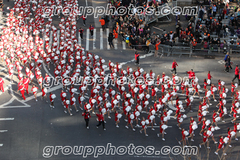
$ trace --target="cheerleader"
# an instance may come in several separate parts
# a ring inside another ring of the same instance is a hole
[[[209,142],[208,137],[209,137],[206,130],[204,130],[203,137],[203,141],[200,145],[199,143],[199,147],[200,149],[202,144],[203,146],[206,142],[207,144],[207,148],[210,149],[209,144]]]
[[[117,111],[115,111],[115,124],[118,129],[119,127],[118,123],[119,124],[120,123],[120,119],[122,116],[122,114]]]
[[[83,109],[82,104],[85,98],[84,98],[83,94],[78,94],[79,107],[82,111]]]
[[[208,81],[210,86],[211,82],[212,77],[210,73],[210,71],[208,71]]]
[[[152,95],[151,93],[152,98],[152,102],[154,102],[154,98],[157,100],[156,88],[155,90],[154,86],[152,86]]]
[[[213,111],[212,120],[213,120],[212,125],[214,122],[216,128],[217,127],[218,127],[216,122],[217,114],[215,111],[216,110]]]
[[[213,131],[215,130],[213,126],[211,125],[213,124],[210,124],[208,130],[207,134],[208,132],[212,134],[208,135],[208,136],[213,138],[212,139],[216,145],[217,143],[214,138]]]
[[[191,141],[194,141],[193,137],[194,133],[193,128],[192,129],[193,124],[194,123],[190,122],[189,130],[189,134],[188,138],[191,138]]]
[[[75,99],[74,94],[72,94],[70,100],[70,106],[71,104],[70,110],[72,107],[73,106],[74,106],[76,111],[76,112],[80,112],[79,111],[76,106],[76,102],[75,104],[76,100],[76,97]]]
[[[46,95],[47,91],[47,88],[44,88],[43,86],[42,93],[42,99],[41,97],[42,101],[45,97],[46,101],[47,102],[48,102],[47,99],[47,93]]]
[[[205,78],[204,80],[204,90],[206,91],[208,83],[207,82]]]
[[[224,145],[223,136],[219,136],[220,138],[218,148],[214,153],[217,155],[218,155],[218,151],[222,149],[223,149],[223,155],[227,156],[225,155],[227,155],[224,151]]]
[[[206,118],[204,117],[202,121],[202,128],[199,134],[201,136],[202,136],[202,132],[204,132],[206,128]]]
[[[200,98],[200,96],[199,92],[200,86],[197,82],[196,85],[194,87],[195,93],[192,95],[195,96],[196,92]]]
[[[183,146],[187,145],[186,144],[186,131],[182,128],[181,134],[182,132],[182,139],[183,140],[179,141],[180,146],[182,141],[183,142]]]
[[[235,87],[234,82],[231,82],[231,97],[232,99],[235,92]]]
[[[183,120],[181,112],[178,112],[177,119],[178,124],[177,125],[181,131],[181,125],[183,121]]]
[[[146,133],[147,126],[146,125],[146,121],[144,117],[142,117],[142,121],[140,123],[142,127],[142,129],[140,131],[141,134],[143,130],[144,132],[146,137],[147,136],[149,135]]]
[[[71,117],[72,115],[72,114],[69,108],[70,101],[66,99],[64,102],[64,108],[65,108],[64,112],[67,113],[67,110],[70,115]]]
[[[160,125],[160,133],[157,133],[157,135],[159,138],[161,133],[162,137],[162,140],[165,141],[164,137],[165,131],[163,128],[164,124],[166,126],[161,120]]]
[[[238,141],[237,134],[237,127],[239,124],[238,122],[238,125],[235,121],[234,123],[234,130],[233,130],[235,133],[235,140]]]
[[[135,117],[133,113],[129,112],[128,113],[128,122],[126,126],[124,126],[128,129],[129,128],[128,125],[130,124],[131,127],[134,132],[136,130],[134,129],[132,124],[133,122],[134,117]]]
[[[34,84],[31,90],[33,93],[36,101],[38,101],[37,98],[37,94],[38,86],[37,88]]]
[[[54,98],[56,98],[55,94],[52,94],[52,92],[50,92],[49,98],[50,100],[50,104],[51,102],[50,107],[54,108]],[[65,101],[64,100],[64,102],[65,102]]]

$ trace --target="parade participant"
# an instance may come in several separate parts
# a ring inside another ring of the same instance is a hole
[[[83,114],[81,115],[84,116],[84,119],[86,123],[86,128],[89,129],[89,120],[91,117],[91,116],[89,111],[85,110]]]
[[[214,152],[217,156],[219,151],[219,150],[223,149],[223,155],[227,156],[225,155],[227,155],[224,151],[224,145],[223,136],[218,136],[220,137],[219,144],[217,150]]]
[[[96,124],[96,128],[97,128],[101,125],[103,125],[103,129],[106,130],[104,120],[104,116],[101,111],[98,115],[97,113],[96,115],[98,118],[98,122],[99,122],[97,126]]]
[[[207,143],[207,148],[210,149],[209,144],[209,142],[208,137],[209,137],[207,133],[207,130],[204,130],[203,137],[203,142],[199,144],[199,148],[201,148],[201,145],[205,145],[203,144]]]
[[[47,88],[44,88],[43,86],[42,93],[42,99],[41,97],[42,101],[45,97],[46,101],[47,102],[48,102],[47,99]]]
[[[174,74],[177,75],[176,67],[179,65],[177,63],[175,59],[174,61],[173,59],[172,68],[171,72],[173,73],[174,70]]]
[[[4,82],[3,78],[0,77],[0,89],[3,93],[4,91],[4,87],[3,86]]]
[[[37,98],[37,93],[38,87],[37,87],[34,85],[33,84],[31,91],[32,91],[36,101],[38,101]]]
[[[147,127],[145,118],[143,117],[142,116],[142,121],[140,123],[142,127],[142,129],[140,131],[141,134],[143,130],[145,134],[145,136],[149,136],[148,135],[146,132]]]

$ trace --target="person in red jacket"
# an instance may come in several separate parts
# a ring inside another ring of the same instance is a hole
[[[189,76],[189,82],[193,82],[191,80],[195,78],[195,71],[194,73],[192,68],[190,72],[189,70],[187,73]]]
[[[210,82],[211,85],[211,81],[212,77],[210,73],[210,71],[208,71],[208,79]]]
[[[239,81],[239,70],[238,65],[236,65],[235,72],[235,76],[232,81],[233,83],[236,78],[238,79],[238,84],[240,84]]]
[[[85,27],[86,23],[86,18],[83,14],[80,18],[84,19],[83,20],[83,24]]]
[[[91,117],[91,116],[89,111],[85,110],[83,114],[81,115],[84,116],[84,119],[86,123],[86,128],[89,129],[89,120]]]
[[[104,114],[103,116],[102,112],[101,112],[98,114],[95,115],[99,118],[98,119],[99,124],[95,126],[98,128],[101,124],[103,125],[103,129],[106,130],[104,120]]]
[[[140,54],[137,52],[135,52],[135,57],[136,63],[135,64],[139,65],[139,58]]]
[[[100,17],[99,16],[99,21],[101,24],[103,31],[105,30],[105,20]]]
[[[29,78],[25,77],[23,79],[23,83],[26,90],[26,93],[29,94],[28,90],[28,86],[30,81]]]
[[[172,67],[171,73],[172,72],[174,71],[175,73],[175,75],[177,75],[176,66],[178,66],[177,62],[175,61],[177,60],[173,60]]]
[[[209,135],[207,134],[207,130],[204,130],[203,137],[203,141],[200,145],[199,143],[199,147],[200,149],[202,144],[203,146],[206,142],[207,144],[207,148],[210,149],[209,144],[209,140],[208,139]]]
[[[158,50],[159,50],[158,46],[160,45],[161,41],[157,41],[157,43],[155,45],[155,52],[154,57],[158,57]]]

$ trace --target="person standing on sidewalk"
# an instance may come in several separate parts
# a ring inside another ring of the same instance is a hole
[[[238,79],[238,84],[240,84],[239,81],[239,70],[238,65],[236,65],[235,72],[235,76],[232,81],[233,83],[236,78]]]
[[[114,48],[113,41],[114,38],[112,32],[110,32],[108,37],[108,41],[111,48]]]
[[[83,40],[83,31],[85,30],[80,27],[79,31],[81,39]]]
[[[160,45],[161,41],[158,40],[155,45],[155,53],[154,57],[158,57],[158,50],[159,50],[158,46]]]
[[[135,54],[135,60],[136,60],[135,64],[139,65],[139,58],[140,54],[136,51]]]
[[[176,66],[178,66],[178,65],[175,59],[174,59],[172,64],[172,68],[171,72],[175,71],[173,72],[175,72],[175,75],[177,75]]]
[[[86,123],[86,128],[89,129],[89,120],[91,117],[90,113],[88,112],[90,111],[85,110],[83,114],[82,113],[82,117],[83,115]]]
[[[95,126],[98,128],[101,124],[103,125],[103,129],[106,130],[104,120],[104,114],[103,116],[102,112],[101,112],[98,114],[95,115],[99,118],[98,119],[99,124]]]
[[[99,21],[101,24],[103,31],[105,31],[105,20],[103,19],[100,18],[102,17],[99,17]]]
[[[91,37],[93,37],[93,33],[94,27],[93,28],[92,23],[89,28],[91,35]]]

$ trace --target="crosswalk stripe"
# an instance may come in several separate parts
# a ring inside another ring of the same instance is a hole
[[[81,47],[81,41],[80,32],[78,32],[78,43]]]
[[[103,50],[103,31],[101,27],[100,30],[100,50]]]
[[[126,42],[122,41],[122,44],[123,50],[126,50]]]
[[[109,30],[109,28],[106,29],[107,39],[107,50],[110,50],[110,46],[108,42]]]
[[[93,36],[93,50],[96,49],[95,42],[96,44],[96,29],[94,29]]]
[[[86,51],[89,51],[89,29],[87,29],[86,40]]]
[[[117,39],[114,39],[114,47],[116,51],[118,49],[117,45],[118,41]]]

